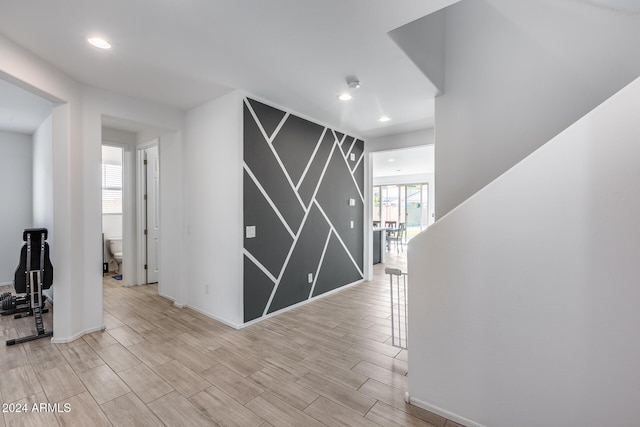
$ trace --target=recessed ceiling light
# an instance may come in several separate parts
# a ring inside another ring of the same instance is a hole
[[[346,93],[343,93],[339,95],[338,98],[340,101],[347,101],[352,99],[352,96],[350,94]]]
[[[390,120],[392,120],[387,116],[382,116],[377,120],[380,122],[386,122]]]
[[[395,159],[394,158],[390,158],[389,157],[388,162],[395,162]]]
[[[112,46],[108,41],[102,38],[98,37],[90,37],[86,40],[95,47],[102,49],[110,49]]]

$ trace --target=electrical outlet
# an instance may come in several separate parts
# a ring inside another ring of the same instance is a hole
[[[356,159],[355,160],[355,155],[354,153],[350,153],[350,159],[351,161],[355,161]]]
[[[256,226],[246,226],[246,238],[255,238],[256,236]]]
[[[349,206],[355,206],[355,199],[351,198],[349,200]]]
[[[308,282],[309,284],[313,283],[313,273],[308,273]]]

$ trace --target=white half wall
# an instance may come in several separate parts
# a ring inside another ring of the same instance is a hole
[[[184,157],[184,163],[190,166],[184,170],[183,200],[185,211],[186,234],[184,253],[187,290],[186,303],[192,308],[235,327],[243,324],[243,267],[242,154],[242,95],[235,91],[187,112]]]
[[[640,120],[640,78],[618,93],[453,210],[409,243],[408,258],[411,297],[409,301],[409,390],[412,402],[469,426],[539,426],[545,423],[561,426],[637,425],[640,390],[640,311],[637,306],[640,299],[640,229],[638,221],[640,217]]]
[[[2,205],[2,212],[0,216],[0,264],[0,284],[8,284],[13,283],[14,273],[19,259],[23,230],[32,227],[32,184],[33,180],[32,171],[32,139],[30,135],[0,131],[0,198]]]

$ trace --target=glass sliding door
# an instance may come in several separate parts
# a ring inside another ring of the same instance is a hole
[[[395,222],[396,226],[401,223],[406,224],[406,239],[409,240],[429,226],[429,212],[428,201],[429,189],[427,183],[419,183],[417,184],[385,185],[373,186],[373,221],[383,226],[388,222]]]
[[[404,186],[406,195],[405,200],[406,212],[405,216],[406,232],[406,238],[409,240],[423,230],[422,217],[422,184],[414,184]]]

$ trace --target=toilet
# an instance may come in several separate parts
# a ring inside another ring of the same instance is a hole
[[[118,266],[117,272],[120,273],[121,271],[121,266],[123,257],[123,253],[122,238],[109,238],[109,249]]]

